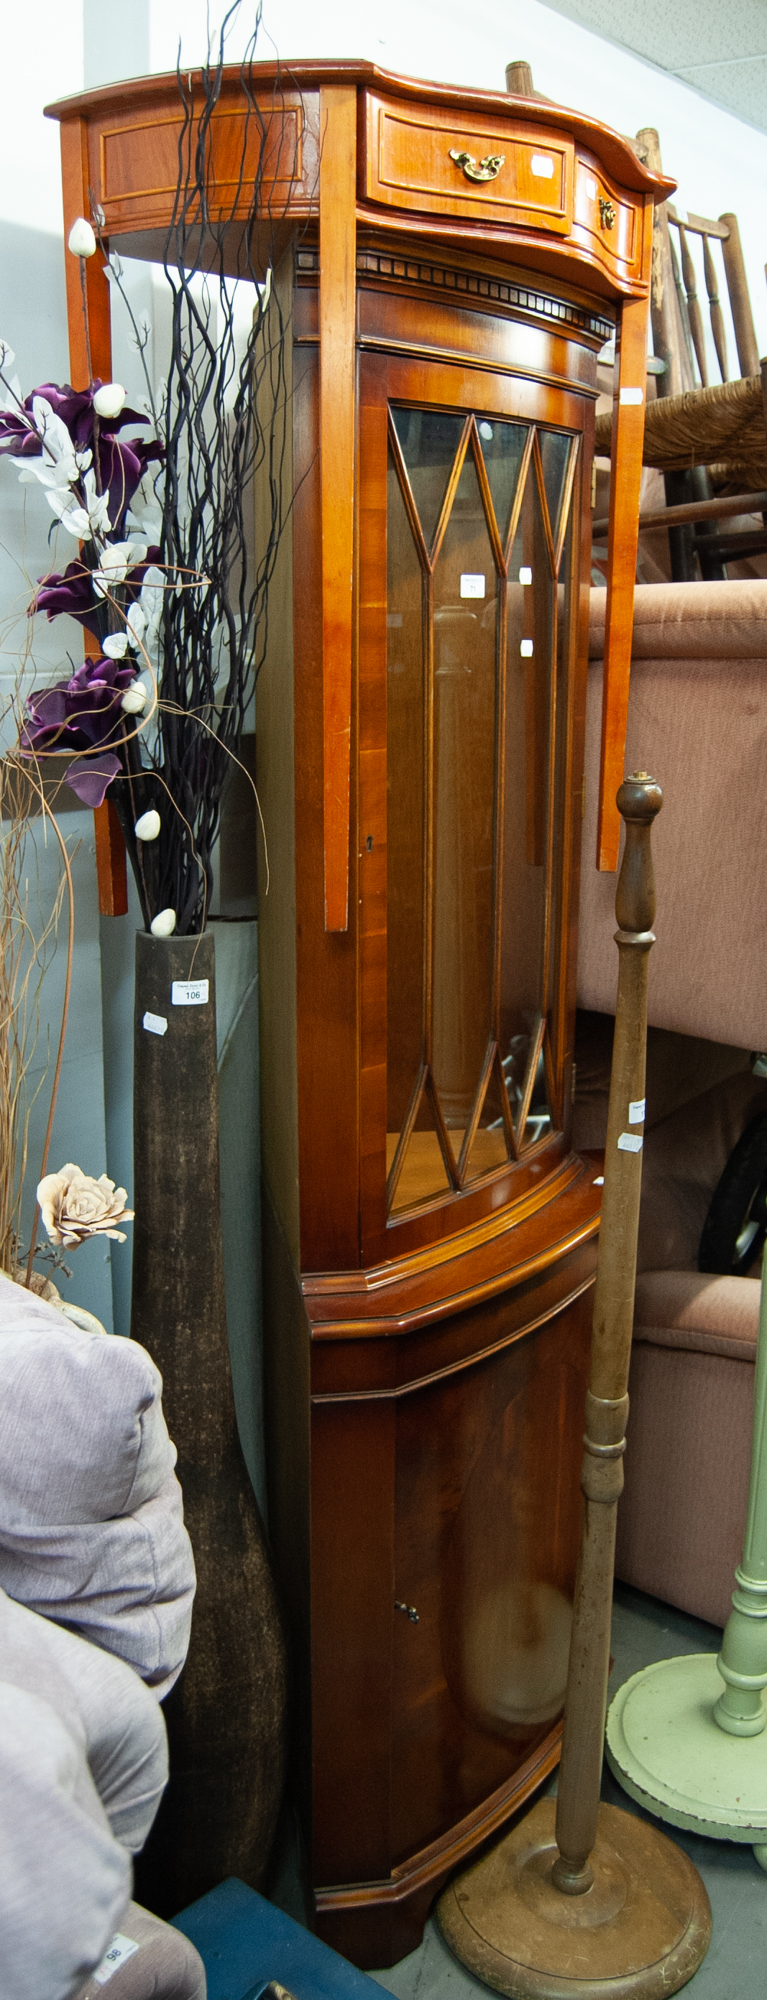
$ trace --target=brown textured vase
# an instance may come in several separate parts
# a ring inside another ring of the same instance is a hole
[[[273,1837],[284,1775],[286,1687],[284,1644],[261,1520],[238,1438],[228,1349],[220,1211],[214,936],[156,940],[143,931],[136,938],[134,1122],[134,1232],[131,1336],[147,1348],[162,1371],[164,1411],[176,1448],[186,1516],[198,1574],[188,1663],[164,1705],[170,1744],[170,1782],[147,1845],[136,1864],[136,1895],[157,1914],[168,1917],[233,1873],[255,1887],[262,1879]],[[208,980],[207,1004],[173,1005],[172,983]],[[165,1034],[148,1031],[143,1025],[146,1012],[168,1022]]]

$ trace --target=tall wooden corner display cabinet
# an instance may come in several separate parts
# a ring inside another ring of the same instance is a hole
[[[320,1932],[361,1965],[388,1965],[418,1943],[428,1906],[450,1870],[509,1817],[558,1759],[579,1524],[579,1467],[599,1198],[595,1166],[569,1146],[590,559],[590,496],[597,350],[618,327],[599,864],[616,865],[641,452],[652,203],[669,190],[603,125],[548,104],[391,77],[364,63],[256,65],[250,85],[274,148],[268,253],[285,334],[285,438],[293,503],[270,598],[270,648],[258,691],[258,765],[271,875],[260,924],[266,1366],[271,1538],[294,1651],[297,1780]],[[181,113],[175,78],[149,78],[60,105],[67,221],[95,195],[123,255],[160,256],[170,216]],[[245,118],[242,76],[227,70],[212,126],[226,161],[226,121]]]

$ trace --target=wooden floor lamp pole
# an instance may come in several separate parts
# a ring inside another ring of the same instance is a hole
[[[588,1859],[596,1840],[607,1701],[617,1505],[622,1490],[640,1203],[645,1086],[648,960],[654,940],[655,890],[650,841],[652,822],[662,805],[661,790],[642,773],[623,782],[616,800],[626,826],[626,843],[616,897],[619,973],[609,1102],[604,1191],[592,1334],[590,1383],[586,1398],[584,1453],[581,1481],[585,1507],[576,1587],[555,1833],[560,1853],[553,1872],[557,1886],[568,1895],[583,1893],[594,1880]]]
[[[558,1800],[544,1799],[482,1860],[448,1886],[437,1910],[442,1931],[455,1954],[488,1985],[519,2000],[567,2000],[610,1992],[611,2000],[658,2000],[677,1991],[693,1976],[709,1945],[712,1917],[703,1883],[684,1853],[645,1821],[600,1803],[609,1658],[616,1514],[623,1476],[643,1143],[648,956],[654,940],[655,893],[650,841],[652,821],[663,803],[660,788],[643,772],[623,782],[616,799],[627,833],[616,901],[619,977],[605,1164],[604,1192],[582,1471],[584,1511],[573,1617]]]

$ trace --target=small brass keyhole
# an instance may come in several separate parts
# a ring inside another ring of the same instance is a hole
[[[412,1624],[419,1624],[419,1615],[414,1606],[409,1606],[403,1602],[396,1600],[394,1608],[405,1614]]]

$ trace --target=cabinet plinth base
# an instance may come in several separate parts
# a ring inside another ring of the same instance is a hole
[[[561,1753],[562,1720],[515,1776],[480,1808],[383,1882],[315,1889],[316,1930],[325,1942],[361,1969],[385,1970],[419,1947],[429,1911],[451,1873],[513,1817],[556,1767]]]
[[[595,1883],[583,1897],[561,1895],[550,1879],[555,1854],[555,1800],[545,1799],[488,1855],[450,1885],[441,1898],[437,1912],[441,1930],[452,1951],[469,1970],[495,1990],[519,2000],[577,2000],[606,1993],[629,2000],[650,2000],[676,1992],[692,1977],[707,1950],[711,1932],[711,1912],[703,1884],[685,1854],[649,1825],[610,1806],[601,1805],[597,1841],[591,1857]]]

